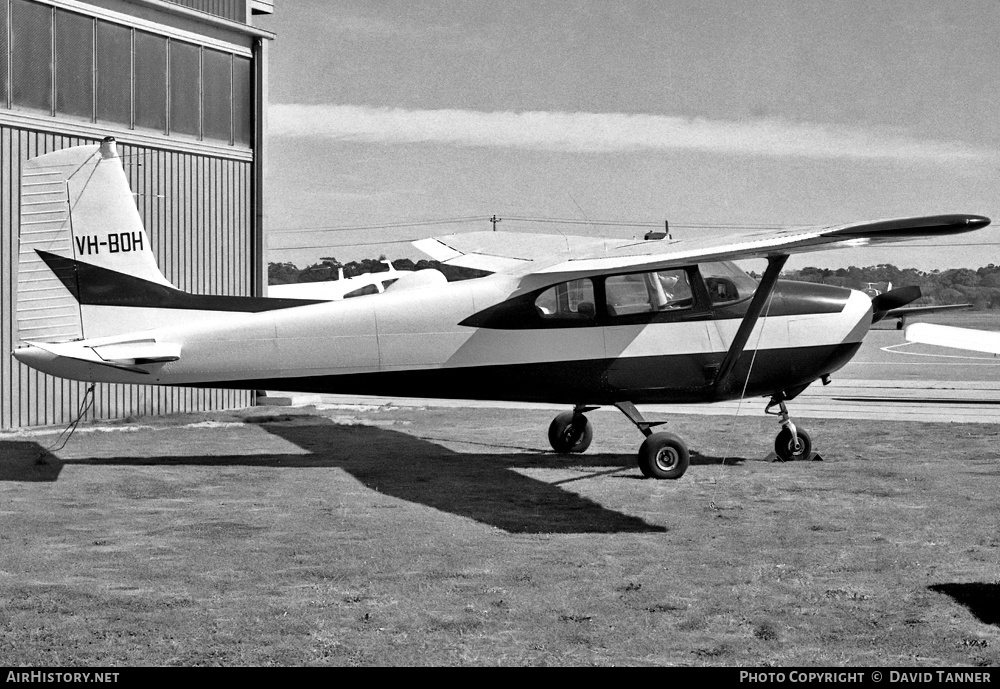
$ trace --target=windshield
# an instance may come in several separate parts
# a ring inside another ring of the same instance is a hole
[[[700,264],[699,268],[706,285],[712,304],[723,304],[750,298],[757,287],[757,282],[731,261],[722,261]]]

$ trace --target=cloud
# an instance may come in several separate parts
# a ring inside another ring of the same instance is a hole
[[[432,41],[436,50],[467,50],[490,51],[499,49],[503,46],[495,39],[481,34],[469,34],[461,25],[423,24],[416,24],[412,22],[396,23],[377,17],[350,15],[341,15],[330,19],[323,24],[324,31],[338,32],[352,38],[368,41],[382,42],[386,40],[411,42]]]
[[[315,137],[379,143],[430,143],[469,147],[496,147],[565,152],[625,152],[681,150],[740,155],[784,156],[833,159],[922,161],[929,162],[977,162],[996,158],[998,154],[958,142],[923,140],[889,131],[839,125],[793,122],[772,118],[743,121],[732,121],[640,114],[561,112],[484,112],[458,109],[418,110],[341,105],[273,104],[268,110],[269,134],[279,137]]]

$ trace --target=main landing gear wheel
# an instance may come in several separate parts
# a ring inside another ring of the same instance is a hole
[[[646,421],[631,401],[619,401],[614,404],[646,437],[638,452],[638,465],[642,474],[647,478],[666,479],[678,479],[684,474],[690,463],[689,451],[683,440],[674,434],[664,432],[652,433],[651,428],[666,422],[661,421]]]
[[[638,454],[638,464],[643,475],[648,478],[667,479],[679,479],[689,467],[690,459],[688,448],[681,438],[673,434],[664,432],[651,433],[641,445]]]
[[[551,423],[548,432],[549,443],[555,451],[562,454],[581,453],[588,449],[593,439],[593,428],[589,420],[581,413],[571,412],[562,413],[556,416]]]
[[[782,461],[791,461],[807,459],[812,455],[812,444],[810,436],[804,429],[797,427],[794,437],[789,427],[783,427],[775,439],[775,452]],[[795,437],[797,435],[798,445],[796,448]]]

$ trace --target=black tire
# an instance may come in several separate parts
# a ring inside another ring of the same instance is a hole
[[[787,428],[782,428],[775,440],[775,452],[782,461],[791,461],[807,459],[812,455],[812,443],[809,435],[803,428],[797,428],[796,432],[799,442],[799,446],[798,450],[795,449],[791,431]]]
[[[638,465],[643,475],[648,478],[665,479],[679,479],[689,467],[690,459],[688,448],[681,438],[671,433],[660,432],[652,434],[642,443],[638,453]]]
[[[572,412],[565,412],[556,416],[551,423],[548,432],[549,443],[555,451],[562,454],[581,453],[588,449],[593,439],[593,429],[589,420],[582,414],[576,414]]]

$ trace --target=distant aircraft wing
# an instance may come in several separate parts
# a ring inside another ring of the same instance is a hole
[[[974,215],[942,215],[935,216],[882,220],[836,226],[742,232],[719,236],[670,240],[627,240],[561,235],[546,235],[503,232],[476,232],[414,242],[416,247],[445,263],[505,272],[568,273],[603,273],[611,270],[632,269],[659,270],[699,262],[766,257],[955,234],[983,228],[990,224],[990,218]]]
[[[953,305],[942,305],[928,306],[908,307],[889,310],[885,313],[884,318],[894,318],[907,317],[917,315],[924,315],[936,312],[959,309],[965,309],[972,308],[973,304],[957,304]]]
[[[972,351],[1000,354],[1000,332],[985,331],[924,323],[914,323],[906,327],[904,337],[909,342],[929,344]]]
[[[343,278],[336,280],[287,284],[281,285],[272,285],[268,287],[268,297],[276,298],[311,299],[329,301],[336,301],[355,296],[354,292],[364,290],[364,293],[380,293],[384,291],[386,285],[392,283],[403,273],[407,273],[412,271],[397,271],[392,267],[389,271],[374,273],[366,273],[349,278]]]

